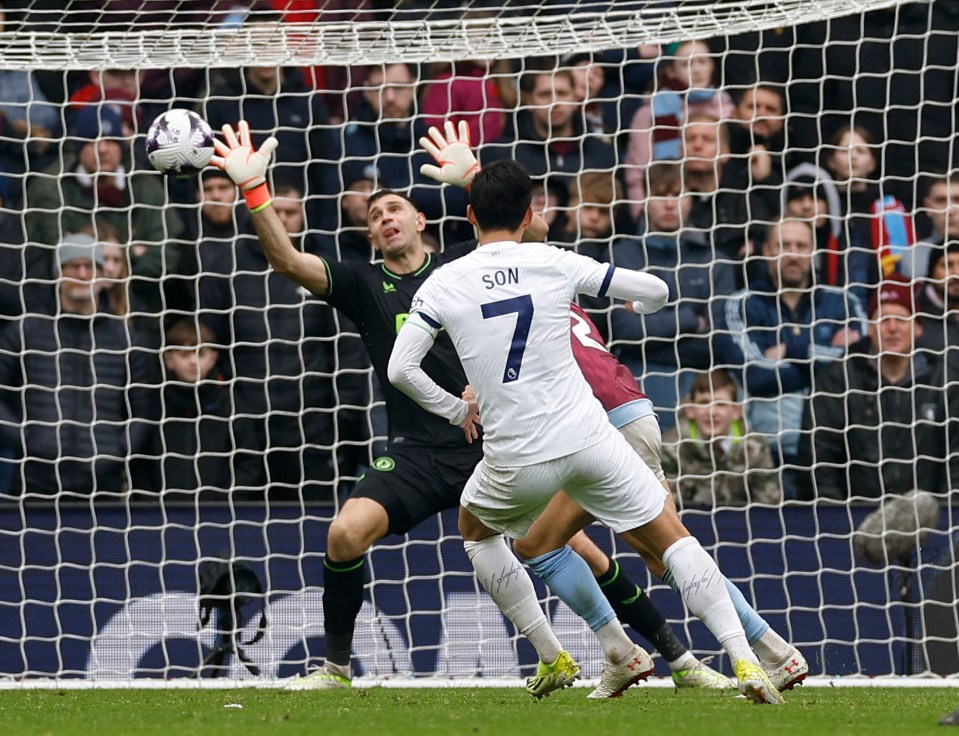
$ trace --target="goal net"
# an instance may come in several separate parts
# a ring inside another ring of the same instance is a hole
[[[364,472],[390,472],[386,406],[357,325],[269,267],[233,183],[212,170],[185,180],[160,175],[147,162],[143,139],[152,120],[172,107],[194,110],[214,127],[249,120],[256,144],[273,134],[280,140],[270,178],[275,206],[297,247],[335,261],[377,262],[366,234],[366,199],[383,186],[408,194],[428,218],[423,241],[436,252],[471,237],[464,194],[421,176],[420,135],[447,119],[467,121],[482,163],[513,157],[527,166],[552,242],[621,267],[648,269],[670,284],[670,303],[657,315],[635,316],[611,301],[583,296],[582,304],[614,354],[633,371],[655,406],[664,432],[664,467],[685,523],[769,624],[804,653],[813,676],[951,675],[959,670],[959,597],[950,490],[959,486],[959,180],[955,147],[959,12],[951,2],[872,0],[342,2],[338,0],[115,2],[4,2],[0,35],[0,547],[0,684],[226,677],[259,682],[293,676],[324,655],[322,564],[329,524]],[[530,674],[536,657],[475,581],[450,509],[403,536],[386,536],[369,552],[367,596],[357,622],[354,671],[369,681],[505,681]],[[623,543],[598,526],[588,533],[640,583],[691,649],[731,675],[718,643]],[[586,625],[540,587],[552,625],[589,677],[599,676],[603,655]]]

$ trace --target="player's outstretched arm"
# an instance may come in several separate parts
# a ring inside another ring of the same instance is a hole
[[[419,169],[423,175],[442,183],[468,189],[474,177],[480,170],[480,166],[471,148],[468,123],[461,120],[457,129],[449,120],[444,125],[445,132],[434,126],[429,128],[428,135],[419,139],[421,145],[433,158],[438,165],[425,164]],[[527,242],[544,242],[548,234],[549,226],[539,214],[534,214],[533,220],[524,232],[523,240]]]
[[[312,292],[321,296],[327,294],[329,284],[326,267],[322,259],[314,255],[301,252],[295,248],[279,217],[272,206],[272,201],[266,178],[271,157],[278,144],[277,138],[269,137],[257,151],[252,145],[249,124],[244,120],[240,120],[236,131],[227,123],[222,128],[224,141],[214,140],[216,155],[212,157],[211,164],[226,172],[242,192],[250,212],[259,240],[270,263],[275,271],[295,281]]]
[[[649,314],[657,311],[667,304],[669,296],[668,286],[662,279],[650,274],[623,268],[613,268],[607,291],[608,296],[627,300],[627,309],[640,314]]]

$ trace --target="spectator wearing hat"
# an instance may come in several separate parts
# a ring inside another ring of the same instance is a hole
[[[731,296],[725,306],[723,330],[715,337],[716,353],[727,367],[741,371],[747,424],[756,432],[766,435],[778,460],[786,466],[783,476],[784,499],[794,499],[801,495],[798,450],[804,402],[810,391],[814,368],[842,357],[849,345],[857,342],[866,331],[865,310],[857,297],[835,287],[816,285],[814,278],[814,236],[810,222],[792,219],[781,219],[769,228],[762,252],[767,266],[766,278]]]
[[[783,193],[783,211],[787,216],[808,221],[814,227],[817,253],[816,262],[816,280],[818,284],[846,288],[856,295],[864,305],[868,304],[873,288],[879,277],[879,262],[872,247],[850,247],[843,223],[843,212],[839,191],[830,173],[824,169],[811,163],[802,163],[788,172]]]
[[[120,115],[124,137],[128,138],[135,135],[142,126],[142,120],[136,104],[139,92],[140,73],[133,69],[110,69],[106,70],[89,70],[88,75],[88,82],[71,94],[68,101],[72,113],[76,114],[86,106],[105,101]]]
[[[879,157],[880,147],[876,145],[870,132],[862,125],[842,127],[833,138],[824,159],[825,166],[833,176],[839,187],[844,210],[844,226],[848,247],[872,252],[879,263],[879,269],[884,277],[894,272],[902,273],[903,260],[910,260],[910,252],[916,240],[912,218],[901,201],[890,193],[878,174],[883,170]]]
[[[32,179],[27,188],[25,220],[29,244],[51,247],[47,271],[53,273],[52,249],[59,243],[62,232],[78,232],[95,226],[94,217],[103,219],[116,229],[122,242],[129,245],[133,297],[154,320],[162,306],[160,279],[176,269],[179,252],[168,243],[179,236],[183,225],[174,210],[169,207],[159,173],[132,168],[127,142],[123,136],[120,115],[109,105],[88,105],[75,116],[68,133],[75,141],[75,157],[66,157]]]
[[[928,278],[922,283],[918,295],[918,301],[921,326],[921,333],[917,338],[917,347],[942,355],[948,360],[959,360],[959,290],[959,240],[952,240],[931,250],[928,271]]]
[[[95,494],[119,494],[128,490],[127,461],[148,446],[157,420],[156,385],[158,370],[157,358],[138,344],[122,319],[98,310],[104,256],[97,242],[87,234],[67,235],[56,249],[58,272],[56,310],[51,314],[30,314],[0,331],[0,386],[5,387],[0,400],[0,449],[16,458],[11,491],[27,496],[44,495],[67,499]]]
[[[959,483],[959,391],[954,371],[941,356],[915,348],[925,329],[916,314],[916,292],[913,284],[897,274],[879,284],[871,304],[868,336],[851,347],[846,358],[823,367],[815,376],[814,392],[805,405],[800,453],[803,462],[812,468],[809,497],[836,499],[879,498],[887,494],[902,494],[916,489],[937,493],[947,492]]]

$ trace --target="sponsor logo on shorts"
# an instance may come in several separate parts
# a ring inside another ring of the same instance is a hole
[[[373,468],[382,472],[387,472],[392,471],[395,467],[395,461],[391,458],[386,456],[382,456],[375,459],[372,464]]]

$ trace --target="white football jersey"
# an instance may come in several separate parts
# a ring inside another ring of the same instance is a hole
[[[477,397],[486,455],[491,463],[503,466],[525,466],[568,455],[603,440],[613,429],[573,358],[570,340],[569,306],[576,293],[604,294],[614,268],[572,252],[538,243],[499,242],[483,245],[471,253],[436,270],[420,288],[412,301],[411,318],[436,332],[444,328],[450,336]]]

